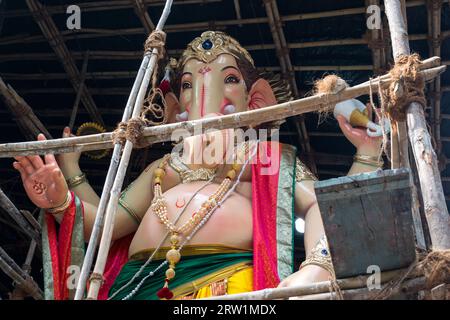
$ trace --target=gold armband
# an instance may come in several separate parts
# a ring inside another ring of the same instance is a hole
[[[359,163],[375,167],[380,168],[382,168],[384,164],[384,161],[380,160],[379,159],[377,156],[372,156],[362,155],[356,154],[354,157],[354,161]]]
[[[46,213],[47,212],[51,214],[58,214],[63,212],[67,210],[67,209],[70,205],[72,201],[72,195],[70,191],[68,191],[66,195],[66,197],[63,203],[57,207],[46,209]]]
[[[297,157],[296,162],[296,174],[295,172],[296,177],[295,178],[296,182],[300,182],[306,180],[311,180],[316,181],[318,180],[316,176],[311,172],[305,164],[303,164]]]
[[[86,174],[82,173],[78,175],[77,175],[66,180],[67,184],[69,188],[70,189],[74,188],[82,184],[83,183],[87,182]]]
[[[310,253],[302,264],[301,263],[300,269],[308,265],[316,265],[321,267],[326,270],[332,275],[333,279],[335,278],[335,274],[329,249],[326,237],[324,234],[320,239],[316,246],[312,249]]]
[[[129,184],[125,190],[123,190],[119,199],[118,203],[130,216],[135,222],[139,225],[142,220],[142,218],[137,215],[135,211],[125,202],[125,198],[128,191],[132,186],[134,184],[132,183],[130,184]]]

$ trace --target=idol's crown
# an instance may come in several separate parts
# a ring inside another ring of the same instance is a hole
[[[216,59],[220,55],[225,53],[233,55],[236,59],[245,59],[254,66],[253,60],[247,50],[242,47],[237,40],[220,31],[207,31],[202,33],[200,37],[195,38],[192,42],[188,44],[187,48],[182,55],[179,62],[179,67],[182,68],[187,61],[193,58],[197,59],[206,63],[208,63]]]

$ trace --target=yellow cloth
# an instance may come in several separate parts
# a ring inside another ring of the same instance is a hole
[[[240,293],[249,292],[253,291],[253,267],[249,266],[245,268],[236,272],[227,278],[223,279],[226,287],[226,294],[235,294]],[[205,298],[213,296],[213,291],[212,287],[220,281],[217,281],[204,286],[192,294],[182,297],[177,298],[179,299],[198,299]]]

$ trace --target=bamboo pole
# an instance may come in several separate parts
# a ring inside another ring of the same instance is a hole
[[[441,24],[442,0],[429,0],[428,10],[432,12],[430,13],[431,19],[431,33],[432,37],[431,42],[431,47],[433,55],[441,56],[441,46],[442,42],[441,37]],[[434,103],[433,116],[433,121],[434,135],[436,143],[436,152],[439,157],[441,153],[442,146],[440,137],[441,135],[440,131],[441,121],[441,77],[437,77],[433,84],[432,99]]]
[[[390,134],[391,138],[391,168],[394,169],[401,167],[405,167],[410,168],[409,148],[406,122],[391,121],[392,130]],[[412,213],[417,245],[422,249],[426,249],[426,244],[424,234],[424,229],[421,220],[420,205],[418,197],[418,193],[415,185],[413,176],[410,174],[410,181],[412,190]],[[407,30],[407,21],[406,6],[404,0],[400,0],[400,4],[402,17],[398,17],[405,23],[405,30]],[[388,19],[388,23],[390,23],[389,18]],[[394,54],[394,59],[396,58]]]
[[[373,300],[375,295],[381,290],[375,289],[370,290],[367,288],[360,288],[356,289],[341,290],[342,294],[344,300]],[[398,288],[402,294],[416,293],[426,288],[426,281],[424,277],[419,277],[404,281]],[[327,292],[329,293],[324,293],[302,296],[297,299],[301,300],[335,300],[340,299],[335,292]],[[393,292],[392,295],[394,295],[399,292]]]
[[[379,44],[382,40],[381,29],[373,28],[372,30],[368,30],[368,35],[370,39],[368,43],[372,53],[372,57],[374,73],[377,75],[381,72],[382,66],[382,49]],[[380,7],[380,0],[366,0],[365,2],[367,7],[373,5]]]
[[[77,3],[82,11],[83,12],[111,11],[116,10],[124,10],[129,9],[132,7],[129,0],[116,0],[112,1],[110,0],[108,1],[88,1]],[[174,6],[180,6],[194,4],[198,4],[202,5],[206,4],[215,3],[223,1],[224,0],[178,0],[174,2]],[[5,18],[25,17],[30,15],[30,11],[21,9],[17,9],[15,10],[7,10],[5,13]],[[54,14],[65,14],[67,9],[67,5],[54,5],[48,7],[48,12],[53,15]],[[143,0],[143,3],[147,6],[152,7],[163,6],[165,2],[161,0],[162,1],[148,0]]]
[[[281,71],[283,78],[288,79],[292,92],[295,98],[299,98],[299,93],[295,77],[295,71],[290,58],[289,50],[282,26],[281,20],[276,2],[272,0],[263,0],[270,28],[276,49]],[[303,115],[299,115],[295,120],[299,122],[296,125],[302,138],[301,143],[303,150],[310,155],[308,161],[309,166],[314,173],[317,173],[316,165],[312,156],[310,144]]]
[[[32,227],[28,221],[24,218],[22,214],[5,194],[0,187],[0,207],[2,207],[25,233],[29,237],[34,240],[38,243],[40,243],[40,236],[39,231]]]
[[[22,266],[22,269],[28,276],[31,272],[31,265],[37,244],[34,240],[31,240],[31,241],[27,254],[25,261]],[[15,287],[11,295],[11,300],[22,300],[26,297],[26,293],[21,286],[15,286]]]
[[[78,110],[80,100],[81,100],[82,93],[85,86],[84,84],[85,82],[87,70],[89,56],[89,52],[87,51],[84,56],[84,58],[81,72],[80,77],[80,81],[75,101],[72,110],[69,122],[69,127],[72,132],[73,128]]]
[[[289,15],[281,17],[281,22],[297,21],[324,18],[335,17],[358,14],[366,14],[366,7],[357,7],[359,8],[342,9],[338,10]],[[100,33],[79,35],[80,32],[89,32],[93,30],[88,28],[83,28],[83,29],[74,34],[75,33],[71,30],[62,33],[66,40],[77,38],[84,38],[84,36],[93,37],[125,35],[126,34],[141,34],[145,32],[144,28],[105,30]],[[192,23],[169,25],[165,28],[167,32],[181,32],[203,30],[210,28],[209,22],[196,22]],[[241,19],[237,19],[216,21],[215,25],[218,29],[241,24],[263,24],[268,23],[268,18],[262,17],[257,18]],[[13,43],[21,43],[29,41],[45,41],[45,39],[39,36],[21,36],[19,37],[15,37],[3,39],[0,44],[11,44],[10,40],[15,42]],[[407,7],[414,7],[424,5],[426,2],[422,0],[420,1],[408,1],[406,4]],[[111,6],[103,8],[107,11]],[[444,2],[449,2],[449,0],[444,0]],[[131,7],[130,3],[127,7]],[[100,32],[101,29],[96,29]]]
[[[97,247],[99,235],[103,225],[103,221],[106,208],[109,198],[110,191],[113,185],[114,177],[116,174],[120,159],[120,154],[122,151],[122,146],[119,142],[113,145],[113,151],[104,186],[103,187],[102,192],[90,238],[80,274],[74,299],[77,300],[81,300],[84,294],[87,280],[90,272],[94,257],[96,247]],[[127,121],[130,117],[132,113],[139,89],[143,80],[145,71],[148,67],[150,59],[149,55],[145,54],[143,58],[125,108],[122,117],[123,122]]]
[[[337,10],[295,14],[283,16],[282,19],[283,22],[317,19],[322,18],[335,17],[358,14],[366,14],[366,7],[356,7],[358,8],[341,9]],[[116,0],[112,1],[83,2],[78,4],[83,12],[91,12],[113,10],[121,10],[133,8],[129,0]],[[251,19],[238,19],[226,20],[225,26],[230,26],[240,24],[244,24],[267,23],[267,18],[257,20]],[[223,0],[183,0],[174,2],[175,5],[199,4],[219,2]],[[9,18],[23,16],[29,16],[30,12],[27,10],[17,10],[7,10],[4,17]],[[47,10],[51,14],[65,14],[67,7],[62,5],[60,6],[48,6]],[[190,24],[182,24],[178,25],[168,25],[166,30],[174,29],[179,30],[190,31],[189,26]],[[426,0],[407,1],[406,4],[407,8],[421,6],[426,5]],[[144,3],[148,6],[162,5],[165,2],[161,1],[154,3],[150,0],[145,0]],[[207,23],[201,23],[201,29],[209,28]],[[443,0],[443,3],[449,3],[449,0]],[[384,9],[382,5],[382,10]]]
[[[145,1],[141,0],[128,0],[132,3],[134,11],[139,18],[141,22],[145,29],[145,34],[149,34],[153,31],[155,27],[146,9]]]
[[[202,300],[265,300],[282,299],[292,297],[303,296],[330,292],[331,281],[324,281],[308,284],[289,287],[277,288],[270,288],[251,292],[210,297]],[[340,289],[343,290],[361,288],[367,287],[368,279],[373,275],[362,275],[344,279],[337,279],[336,282]],[[381,273],[381,285],[400,276],[404,273],[406,269],[401,269],[384,272]]]
[[[390,75],[385,75],[366,82],[346,89],[337,94],[321,94],[255,110],[248,111],[222,116],[144,128],[143,135],[148,145],[159,142],[170,141],[174,130],[183,130],[187,133],[194,134],[200,134],[211,128],[219,129],[244,127],[250,125],[254,125],[276,120],[281,120],[294,115],[316,111],[325,106],[334,104],[369,93],[371,85],[373,90],[378,90],[378,81],[383,88],[390,84]],[[77,152],[112,148],[112,133],[103,133],[78,137],[61,138],[51,140],[0,144],[0,157],[11,157],[19,155],[24,155],[54,153]],[[425,61],[420,72],[427,81],[432,79],[445,70],[445,66],[432,67],[440,63],[440,58],[432,58]]]
[[[369,44],[369,42],[366,38],[354,39],[348,38],[350,39],[340,39],[313,41],[287,43],[289,49],[300,49],[317,47],[330,46],[363,45]],[[125,51],[103,50],[98,50],[94,51],[90,51],[89,60],[102,60],[106,59],[113,60],[131,60],[140,59],[142,56],[142,52],[138,51]],[[53,53],[23,53],[19,55],[11,53],[0,54],[0,62],[29,60],[50,61],[57,59],[57,56]],[[247,45],[245,46],[248,51],[254,51],[274,49],[276,48],[274,44],[258,44],[254,45]],[[418,41],[425,40],[428,38],[427,34],[415,34],[409,36],[410,41]],[[84,60],[84,52],[76,51],[71,51],[73,58],[77,60]],[[167,51],[169,55],[180,55],[185,49],[169,49]],[[443,32],[442,35],[443,38],[450,36],[450,32]],[[16,39],[17,42],[23,42],[23,37],[21,37]],[[3,39],[0,44],[13,44],[11,43],[2,43],[7,40]],[[93,75],[101,74],[103,73],[93,73]],[[6,73],[2,73],[4,76]]]
[[[60,61],[64,69],[69,76],[69,79],[76,92],[79,88],[80,80],[80,73],[64,41],[64,39],[45,7],[36,0],[26,0],[27,5],[40,29]],[[101,114],[99,113],[96,105],[86,86],[83,86],[79,89],[83,92],[81,98],[83,104],[90,113],[93,120],[104,126],[104,123]]]
[[[43,300],[43,293],[39,287],[33,279],[15,263],[13,259],[0,247],[0,268],[12,279],[26,292],[36,300]]]
[[[109,196],[108,204],[106,209],[103,230],[96,262],[93,273],[97,276],[91,279],[87,299],[97,299],[98,293],[102,283],[102,278],[111,241],[113,231],[119,196],[128,165],[129,160],[133,147],[133,143],[127,139],[124,147],[117,170],[117,174],[111,174],[106,178],[115,178]],[[155,69],[158,59],[158,49],[154,48],[151,53],[150,61],[146,70],[133,108],[132,117],[135,118],[140,115],[143,103],[151,77]],[[173,0],[167,0],[163,12],[155,30],[162,30],[165,23],[170,13],[171,7]]]
[[[433,249],[450,249],[450,217],[448,212],[437,162],[437,158],[432,146],[431,141],[423,111],[424,107],[416,103],[412,103],[407,111],[408,134],[413,151],[419,176],[424,203],[425,211],[425,215],[428,223]],[[386,14],[388,18],[389,22],[394,57],[404,54],[409,55],[410,51],[405,23],[402,18],[401,6],[399,2],[394,0],[385,0]]]
[[[27,104],[25,100],[20,97],[14,90],[11,86],[5,84],[0,76],[0,92],[3,96],[7,107],[16,119],[17,123],[25,137],[30,140],[35,140],[38,134],[42,133],[48,138],[52,138],[50,134],[34,113],[31,107]]]

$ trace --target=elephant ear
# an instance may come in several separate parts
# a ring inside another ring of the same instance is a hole
[[[267,80],[260,78],[253,84],[249,93],[250,100],[249,103],[249,109],[256,109],[265,107],[277,104],[277,101],[273,92],[272,88]]]
[[[181,107],[177,98],[173,92],[169,92],[165,95],[166,109],[165,111],[167,115],[167,123],[172,123],[176,122],[176,115],[180,113],[181,113]]]

